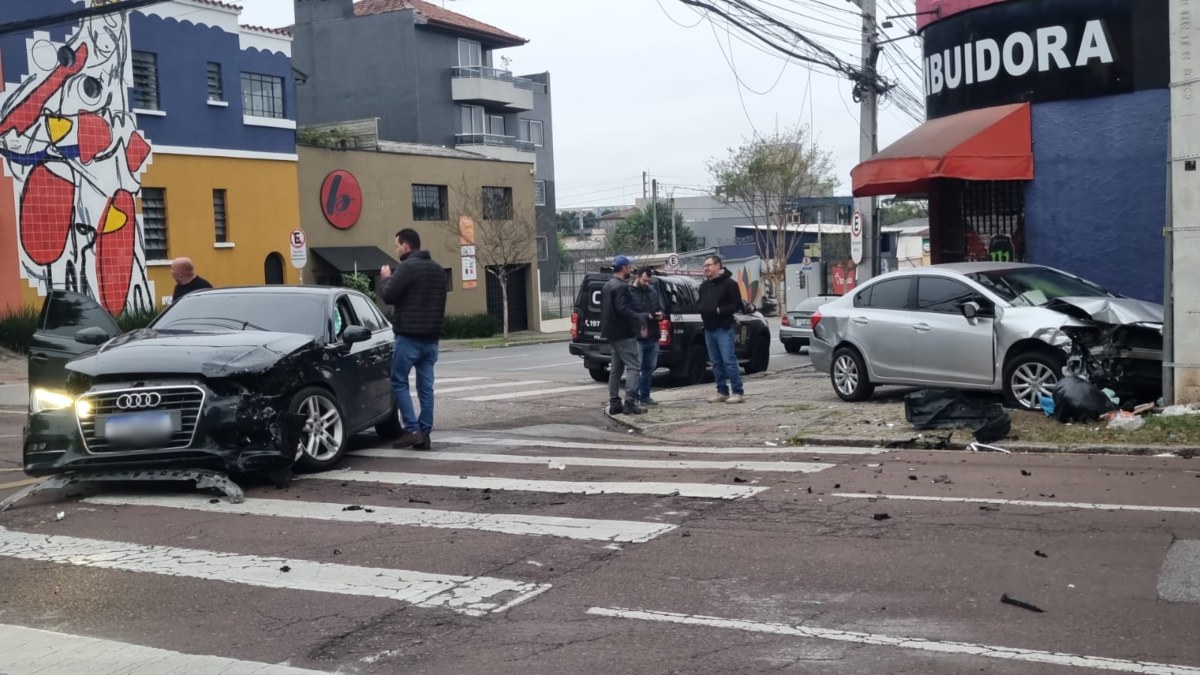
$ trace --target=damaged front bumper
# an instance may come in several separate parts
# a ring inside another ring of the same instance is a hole
[[[304,417],[287,413],[287,397],[260,395],[235,385],[209,386],[199,381],[157,383],[153,386],[101,385],[92,388],[75,400],[87,403],[55,410],[31,411],[24,438],[23,461],[25,472],[33,476],[131,469],[207,469],[240,474],[273,470],[290,466],[295,459]],[[124,438],[118,443],[105,430],[112,420],[126,414],[115,405],[118,398],[133,394],[135,402],[161,401],[158,405],[148,406],[138,412],[162,415],[174,425],[171,436],[146,442]]]
[[[1161,306],[1124,298],[1059,298],[1046,307],[1074,318],[1059,329],[1071,342],[1062,346],[1067,353],[1067,372],[1118,392],[1124,398],[1132,396],[1142,400],[1153,400],[1159,398],[1162,389],[1163,315]]]

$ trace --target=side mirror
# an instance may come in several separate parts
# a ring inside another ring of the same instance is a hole
[[[344,329],[342,333],[342,339],[345,344],[349,345],[370,340],[372,336],[371,330],[361,326],[351,326]]]
[[[75,341],[84,344],[96,346],[102,345],[110,339],[110,335],[101,328],[97,327],[90,327],[82,329],[76,333],[74,337]]]
[[[969,301],[962,304],[960,308],[964,317],[968,319],[974,319],[979,316],[981,309],[980,305],[977,302]]]

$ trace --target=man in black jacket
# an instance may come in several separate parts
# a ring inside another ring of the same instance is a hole
[[[651,398],[650,393],[653,374],[657,367],[658,355],[658,342],[660,338],[659,322],[664,318],[657,286],[653,281],[652,268],[644,267],[635,272],[632,293],[636,309],[646,318],[646,331],[636,338],[639,352],[640,371],[637,400],[640,406],[655,406],[659,404]]]
[[[723,402],[733,404],[744,402],[744,392],[740,369],[735,354],[735,327],[734,314],[741,311],[743,306],[740,288],[729,270],[724,268],[720,256],[712,255],[705,259],[704,272],[707,279],[700,285],[700,313],[704,325],[706,344],[716,383],[717,394],[708,400],[712,403]]]
[[[646,315],[636,309],[628,283],[632,268],[632,261],[624,255],[618,255],[613,262],[613,276],[603,287],[601,295],[601,334],[609,343],[611,356],[609,379],[609,414],[640,414],[645,411],[638,405],[638,386],[640,367],[637,338],[646,331]],[[626,373],[626,398],[623,406],[620,397],[620,379]]]
[[[386,303],[393,305],[395,312],[393,327],[395,338],[391,377],[393,393],[405,429],[404,434],[392,445],[397,448],[410,447],[426,450],[431,448],[430,436],[434,415],[434,367],[438,358],[439,342],[444,322],[447,293],[445,274],[441,265],[433,261],[429,253],[421,250],[420,235],[414,230],[406,227],[395,234],[396,251],[401,264],[393,271],[389,265],[383,265],[379,273],[384,282],[380,298]],[[415,367],[420,411],[419,419],[415,413],[408,382],[409,374]]]

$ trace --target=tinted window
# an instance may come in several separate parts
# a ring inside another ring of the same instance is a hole
[[[373,332],[381,329],[384,326],[378,321],[378,316],[372,303],[362,296],[354,295],[350,295],[350,301],[358,320],[358,324],[369,329]]]
[[[1063,297],[1113,297],[1106,290],[1092,283],[1043,267],[1024,267],[981,272],[967,275],[973,280],[1016,306],[1042,306],[1055,299]]]
[[[927,277],[923,276],[918,279],[918,298],[917,309],[922,311],[957,314],[961,312],[961,306],[968,301],[980,302],[982,298],[970,288],[963,284],[954,280],[937,277]]]
[[[353,313],[350,308],[349,300],[347,296],[341,296],[336,299],[333,313],[331,318],[332,322],[332,334],[335,339],[340,339],[342,334],[346,327],[354,324],[353,317]]]
[[[907,308],[910,283],[910,278],[905,278],[885,280],[871,286],[869,300],[860,305],[877,309],[895,309],[902,310]]]
[[[111,316],[96,303],[82,296],[55,293],[44,309],[40,330],[45,333],[72,338],[83,328],[98,327],[115,336],[120,332]]]
[[[151,326],[159,331],[201,331],[264,330],[299,334],[318,337],[326,333],[327,301],[325,296],[302,293],[220,293],[206,292],[187,295],[171,305]]]

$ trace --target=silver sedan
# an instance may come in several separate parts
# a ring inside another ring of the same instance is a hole
[[[1064,373],[1077,374],[1102,387],[1110,387],[1124,398],[1153,401],[1161,394],[1163,311],[1161,305],[1120,297],[1091,282],[1048,267],[1015,263],[961,263],[906,270],[883,275],[823,307],[812,318],[814,333],[809,350],[815,369],[829,374],[836,394],[847,401],[868,399],[877,384],[942,387],[1002,392],[1010,406],[1036,410]]]
[[[799,352],[802,348],[808,346],[813,335],[811,323],[811,316],[823,305],[837,298],[839,296],[814,296],[800,301],[793,310],[785,313],[782,317],[779,332],[779,338],[788,353],[794,354]]]

